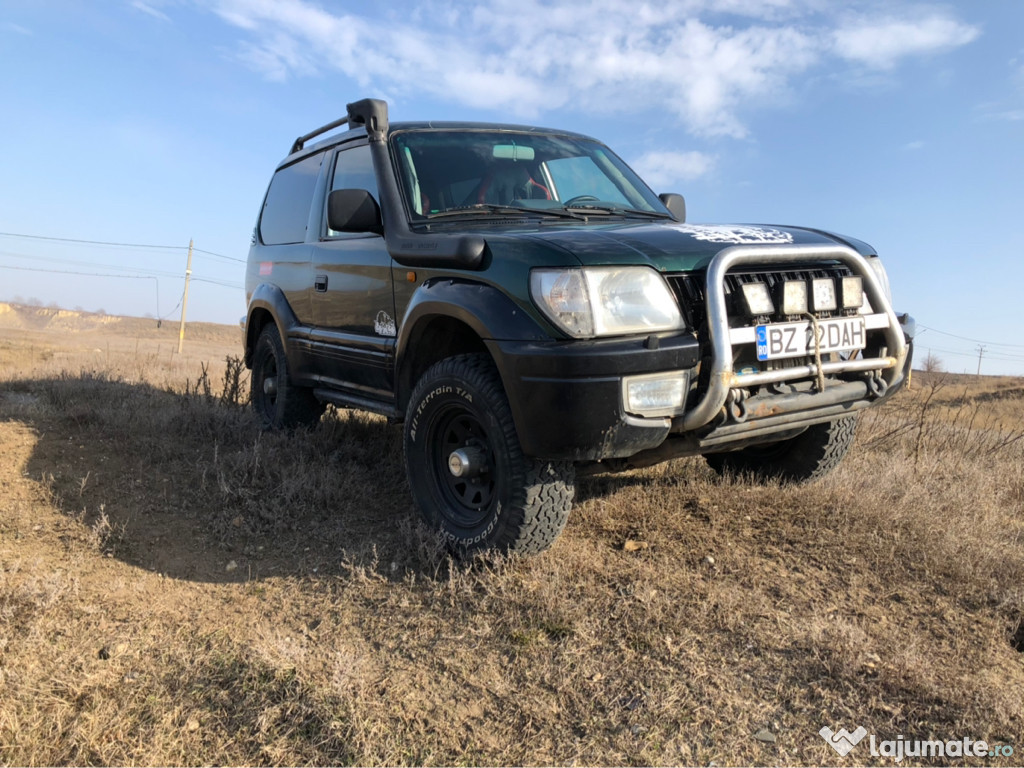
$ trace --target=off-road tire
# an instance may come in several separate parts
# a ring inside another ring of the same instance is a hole
[[[311,389],[295,385],[291,379],[286,353],[277,327],[272,322],[263,329],[254,348],[250,392],[251,403],[265,430],[285,429],[318,423],[326,407],[316,399]],[[266,390],[265,385],[268,377],[276,382],[276,391],[272,393]]]
[[[838,466],[854,441],[857,416],[851,415],[829,423],[814,425],[795,437],[775,443],[753,446],[732,452],[705,455],[706,462],[719,474],[737,474],[750,473],[766,479],[777,479],[787,482],[808,482],[821,478]]]
[[[487,549],[535,555],[551,546],[566,524],[574,495],[574,467],[573,462],[538,460],[523,455],[501,378],[487,354],[467,354],[441,360],[426,371],[415,386],[408,405],[404,437],[406,470],[411,491],[425,523],[441,534],[449,550],[460,558]],[[448,465],[451,452],[467,446],[477,453],[485,472],[470,478],[455,478]]]

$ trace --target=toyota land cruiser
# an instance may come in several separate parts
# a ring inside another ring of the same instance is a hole
[[[858,411],[890,398],[905,382],[910,368],[913,319],[893,312],[887,275],[874,249],[861,241],[806,227],[687,225],[682,196],[655,193],[606,146],[581,134],[522,126],[431,122],[389,123],[386,102],[368,99],[349,104],[345,117],[297,139],[273,175],[252,238],[246,277],[245,362],[252,370],[252,403],[267,429],[316,423],[328,404],[374,412],[404,424],[405,468],[421,516],[461,555],[486,547],[534,554],[550,546],[565,524],[573,501],[575,472],[615,471],[701,454],[716,471],[740,470],[795,481],[815,479],[836,466],[852,443]]]

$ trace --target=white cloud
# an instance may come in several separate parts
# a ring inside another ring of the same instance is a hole
[[[544,0],[488,0],[475,4],[425,3],[403,13],[390,6],[348,5],[348,11],[329,12],[307,0],[213,0],[213,11],[247,36],[238,49],[238,58],[273,81],[331,71],[341,72],[367,91],[387,90],[400,98],[423,93],[444,100],[530,119],[561,107],[625,117],[655,110],[666,111],[696,135],[745,137],[744,112],[784,100],[794,77],[836,63],[836,58],[888,68],[903,58],[963,45],[977,37],[978,30],[934,11],[917,23],[895,20],[830,22],[831,5],[817,0],[681,0],[668,4],[608,2],[580,0],[565,5]]]
[[[836,53],[840,56],[871,68],[884,69],[892,68],[902,59],[910,56],[940,52],[965,45],[975,40],[980,34],[980,29],[936,12],[921,18],[906,18],[862,19],[853,21],[835,31],[834,40]]]
[[[131,7],[139,11],[162,21],[168,22],[172,21],[169,16],[156,8],[142,0],[132,0]]]
[[[5,30],[26,36],[31,36],[33,32],[29,29],[13,22],[4,22],[0,27]]]
[[[903,147],[904,150],[911,151],[915,151],[923,149],[926,145],[924,141],[920,140],[915,140],[905,144]]]
[[[653,151],[645,154],[630,164],[634,170],[650,185],[655,188],[668,188],[675,184],[694,180],[710,172],[714,165],[714,157],[697,151],[680,152],[664,151]]]

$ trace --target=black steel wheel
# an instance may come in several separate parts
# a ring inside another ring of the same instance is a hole
[[[837,467],[853,444],[857,420],[857,415],[850,415],[829,423],[813,425],[797,436],[774,443],[752,446],[731,452],[704,455],[707,462],[718,474],[735,473],[750,473],[763,478],[781,480],[787,482],[808,482],[821,478]]]
[[[429,464],[436,485],[444,499],[441,511],[454,525],[469,528],[477,526],[486,515],[494,497],[496,471],[495,450],[484,426],[473,412],[457,404],[450,403],[443,407],[429,426],[428,444],[433,447],[433,455]]]
[[[574,493],[572,463],[533,459],[523,455],[506,396],[496,369],[487,354],[453,356],[434,365],[419,380],[410,398],[405,427],[405,461],[410,487],[425,523],[440,532],[452,552],[463,556],[485,548],[533,554],[549,547],[566,524]]]
[[[280,429],[318,423],[326,407],[316,399],[311,389],[295,385],[291,380],[286,353],[277,327],[272,322],[263,329],[257,341],[253,354],[250,394],[251,403],[265,430]]]

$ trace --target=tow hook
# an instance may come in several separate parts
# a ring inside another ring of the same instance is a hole
[[[729,415],[734,422],[739,423],[745,422],[749,415],[745,402],[747,395],[746,390],[740,389],[731,389],[726,406]]]
[[[884,379],[877,373],[875,373],[867,379],[867,386],[870,394],[874,397],[879,398],[883,396],[887,390],[888,386]]]

